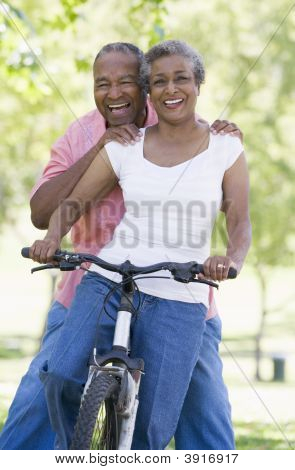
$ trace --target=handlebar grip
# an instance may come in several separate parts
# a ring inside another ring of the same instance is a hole
[[[237,276],[237,270],[235,268],[231,267],[230,266],[228,274],[227,279],[235,279]],[[203,265],[204,264],[199,264],[198,266],[198,270],[197,272],[204,274]]]
[[[233,279],[237,277],[237,270],[235,268],[231,267],[229,269],[228,275],[228,279]]]
[[[30,258],[29,253],[30,247],[23,247],[21,251],[21,255],[25,258]],[[55,253],[55,255],[59,255],[61,252],[61,250],[57,250]]]
[[[24,247],[23,249],[22,247],[21,254],[24,258],[30,258],[29,253],[30,247]]]

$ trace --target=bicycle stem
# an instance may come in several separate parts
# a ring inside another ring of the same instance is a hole
[[[129,342],[130,330],[132,314],[128,311],[124,310],[119,310],[118,313],[115,329],[113,344],[113,348],[123,348],[127,351],[128,350]]]
[[[122,349],[128,351],[129,346],[130,334],[131,322],[133,311],[133,300],[135,289],[134,282],[132,278],[130,279],[129,274],[123,274],[122,285],[122,290],[120,307],[118,310],[118,312],[113,342],[113,348]]]

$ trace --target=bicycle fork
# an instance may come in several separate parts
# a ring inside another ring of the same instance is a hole
[[[138,394],[141,378],[144,368],[144,363],[142,359],[129,357],[130,333],[133,310],[132,304],[134,292],[134,286],[132,281],[123,283],[123,290],[120,307],[118,311],[114,334],[112,350],[101,356],[94,355],[93,362],[91,360],[89,377],[85,388],[85,392],[94,374],[108,373],[119,379],[121,384],[120,391],[116,408],[118,414],[122,417],[118,449],[121,450],[129,450],[131,447],[137,411],[139,403]]]
[[[128,368],[125,380],[127,379],[127,389],[125,403],[125,408],[122,414],[123,420],[122,418],[118,450],[127,450],[131,449],[132,440],[133,436],[137,411],[139,403],[138,394],[143,367],[143,363],[139,369],[132,369]],[[132,281],[126,284],[121,300],[121,303],[117,318],[113,343],[113,350],[122,350],[127,354],[130,344],[130,334],[132,315],[132,303],[134,292],[134,286]],[[126,367],[128,365],[123,363],[122,365]]]

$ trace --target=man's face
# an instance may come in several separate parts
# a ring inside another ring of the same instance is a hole
[[[94,97],[97,108],[104,117],[110,126],[118,126],[124,124],[134,123],[139,127],[143,126],[145,115],[145,107],[146,101],[138,82],[139,65],[136,57],[132,54],[127,54],[119,52],[110,52],[97,59],[93,67],[94,79]]]

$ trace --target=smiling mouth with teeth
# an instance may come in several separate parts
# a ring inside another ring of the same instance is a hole
[[[109,110],[112,112],[114,112],[122,110],[128,108],[130,105],[130,103],[122,103],[120,104],[108,105]]]
[[[179,104],[183,102],[185,100],[181,99],[172,99],[170,100],[165,100],[164,102],[165,106],[171,106]]]

